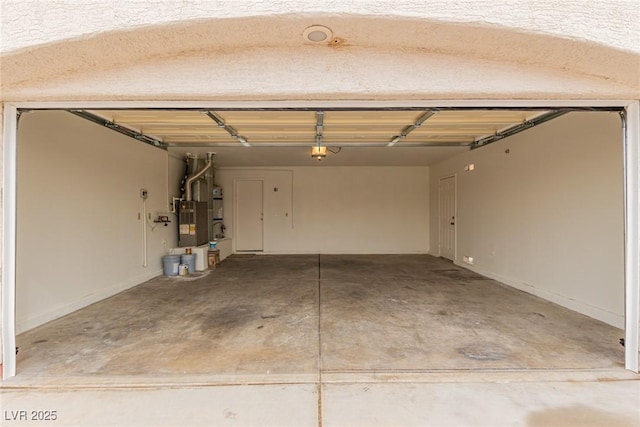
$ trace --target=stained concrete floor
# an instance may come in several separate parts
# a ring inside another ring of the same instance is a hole
[[[595,369],[623,367],[624,351],[618,341],[623,331],[483,277],[438,258],[421,255],[356,256],[304,255],[296,256],[262,256],[230,258],[217,269],[197,280],[161,277],[19,336],[18,368],[25,377],[60,377],[94,375],[123,376],[181,376],[185,375],[234,376],[283,376],[313,379],[321,367],[323,372],[351,372],[514,369]]]
[[[190,278],[159,278],[18,336],[18,376],[3,383],[2,403],[13,409],[20,402],[65,407],[68,425],[225,425],[587,425],[584,420],[605,420],[607,425],[640,425],[640,409],[624,400],[604,404],[613,391],[636,401],[640,396],[639,377],[623,370],[624,352],[618,341],[623,331],[455,266],[448,261],[424,255],[302,255],[238,257],[227,258],[216,270]],[[113,390],[125,390],[136,402],[157,409],[134,422],[100,418],[104,411],[73,415],[73,408],[62,404],[61,394],[91,406],[108,398],[134,412],[135,408]],[[180,408],[197,406],[197,402],[206,401],[207,392],[219,402],[207,408],[208,420],[186,419],[157,404],[181,401]],[[483,403],[496,406],[484,414],[478,412]],[[537,393],[528,406],[524,400],[528,393]],[[499,414],[514,412],[508,420]]]

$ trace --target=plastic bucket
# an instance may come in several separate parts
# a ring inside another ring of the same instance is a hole
[[[164,275],[169,276],[175,276],[179,274],[179,266],[181,259],[180,255],[167,255],[162,257],[163,265],[163,269]]]
[[[184,264],[188,266],[189,274],[194,273],[196,270],[195,266],[196,260],[196,254],[182,254],[181,257],[181,264]]]

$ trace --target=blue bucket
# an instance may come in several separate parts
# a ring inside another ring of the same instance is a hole
[[[193,274],[196,270],[195,264],[196,262],[196,254],[182,254],[181,257],[181,263],[187,265],[189,274]]]
[[[162,257],[163,265],[163,269],[164,275],[169,276],[174,276],[178,275],[179,271],[179,266],[181,259],[180,255],[167,255]]]

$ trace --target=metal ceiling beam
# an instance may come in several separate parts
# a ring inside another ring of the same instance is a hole
[[[318,147],[322,145],[323,133],[323,126],[324,112],[322,111],[316,111],[316,144]]]
[[[453,141],[419,142],[407,144],[407,146],[420,147],[453,147],[468,146],[472,148],[478,148],[508,137],[572,111],[610,111],[615,108],[593,107],[569,107],[565,108],[558,108],[528,120],[486,137],[480,138],[473,142]],[[167,143],[84,110],[78,110],[68,109],[72,113],[125,135],[153,146],[161,148],[186,146],[184,144],[193,144],[197,147],[236,146],[236,144],[203,142]],[[394,137],[389,143],[331,142],[330,146],[363,147],[394,146],[439,111],[463,111],[471,109],[490,110],[536,110],[540,107],[527,108],[491,107],[487,108],[469,107],[446,107],[442,108],[432,108],[422,114],[415,123],[404,128],[401,134]],[[212,111],[199,109],[199,112],[206,115],[245,147],[251,146],[245,137],[239,135],[236,129],[226,123],[219,115]],[[316,114],[316,130],[315,145],[323,144],[324,114],[324,110],[314,110]],[[415,110],[415,108],[329,108],[329,110],[344,111],[390,111]],[[301,146],[308,147],[314,145],[306,143],[292,143],[276,141],[258,143],[258,146],[269,147]],[[298,111],[309,110],[304,108],[285,108],[281,109],[259,108],[254,109],[248,108],[241,111],[275,111]],[[150,110],[188,110],[197,111],[194,109],[161,109],[147,109]]]
[[[167,143],[170,148],[195,148],[218,147],[237,147],[236,143],[225,143],[189,141],[175,143]],[[414,142],[407,144],[397,146],[398,148],[405,147],[471,147],[472,143],[468,141],[455,141],[453,142]],[[279,142],[274,141],[272,142],[265,142],[255,143],[251,145],[252,148],[259,147],[300,147],[311,148],[316,146],[316,143]],[[387,147],[389,143],[370,143],[348,142],[332,142],[328,143],[324,142],[326,147],[354,147],[358,148]]]
[[[414,124],[408,126],[403,130],[401,134],[394,137],[386,146],[394,146],[403,139],[407,137],[412,131],[422,126],[422,124],[436,113],[436,111],[430,110],[423,114],[418,118]]]
[[[312,107],[308,106],[284,107],[272,106],[268,107],[216,106],[214,111],[317,111],[319,107],[324,111],[422,111],[428,109],[434,111],[465,111],[474,110],[497,111],[543,111],[563,109],[571,111],[611,111],[616,112],[623,111],[624,107],[620,105],[620,101],[574,101],[580,103],[591,102],[596,106],[581,106],[568,104],[564,105],[558,103],[558,101],[553,101],[546,104],[541,101],[530,101],[530,105],[495,105],[496,100],[484,101],[484,105],[479,101],[478,105],[470,106],[466,105],[448,106],[443,105],[452,103],[448,101],[442,105],[428,106],[382,106],[374,107],[352,106],[347,107],[337,106],[330,106],[336,102],[329,102],[325,105]],[[94,103],[86,103],[80,109],[124,111],[208,111],[205,106],[164,107],[146,106],[131,106],[125,107],[109,105],[114,103],[112,102],[102,105]],[[38,106],[20,107],[18,111],[43,110],[64,110],[68,111],[77,108],[49,106],[39,106],[46,103],[23,102],[24,105],[33,104],[38,104]],[[459,101],[463,104],[467,104],[471,101]],[[414,101],[407,103],[416,105]],[[176,104],[174,101],[168,104]],[[270,103],[275,101],[264,101]],[[192,104],[190,101],[185,104]]]
[[[217,123],[218,127],[224,129],[230,136],[238,141],[242,146],[247,147],[252,146],[248,142],[246,138],[238,134],[237,130],[231,126],[225,123],[223,119],[214,112],[207,110],[202,110],[201,113],[206,115],[210,118]]]
[[[142,142],[161,149],[166,149],[168,145],[162,141],[144,134],[140,132],[118,124],[99,116],[83,110],[68,110],[70,113],[108,128],[119,133]]]
[[[493,135],[478,139],[471,146],[472,149],[479,148],[513,135],[534,127],[547,121],[554,119],[567,113],[571,110],[568,109],[560,109],[551,111],[510,127],[502,131],[497,132]]]

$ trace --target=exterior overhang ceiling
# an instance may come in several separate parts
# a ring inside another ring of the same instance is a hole
[[[384,17],[352,13],[270,14],[266,16],[212,17],[88,33],[81,37],[61,39],[52,42],[1,52],[0,98],[6,101],[146,100],[356,100],[454,99],[637,99],[640,95],[640,55],[637,50],[628,50],[574,37],[554,36],[543,30],[513,27],[514,20],[504,21],[510,25],[489,25],[477,22],[458,22],[421,15],[428,8],[418,7],[415,16],[400,16],[383,8]],[[306,27],[320,22],[332,30],[332,39],[312,45],[302,37]],[[624,44],[638,32],[638,24],[630,24],[618,44]]]

